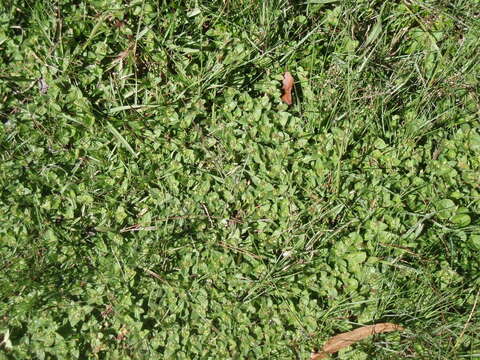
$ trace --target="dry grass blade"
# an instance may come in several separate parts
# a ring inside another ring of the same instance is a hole
[[[291,105],[293,101],[292,100],[292,89],[294,85],[294,79],[290,72],[286,72],[283,79],[282,84],[282,88],[283,94],[281,98],[282,101],[289,105]]]
[[[316,353],[312,353],[310,360],[316,360],[328,358],[329,355],[335,353],[344,348],[375,334],[390,332],[395,331],[400,331],[404,329],[403,327],[392,323],[379,323],[379,324],[364,326],[360,328],[334,336],[326,342],[321,352]]]

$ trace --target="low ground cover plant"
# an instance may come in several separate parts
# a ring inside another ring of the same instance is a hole
[[[480,2],[472,1],[199,0],[157,1],[149,0],[41,1],[3,0],[0,15],[0,359],[164,358],[169,359],[307,359],[333,335],[378,323],[396,323],[404,330],[378,335],[339,351],[340,359],[451,359],[480,357],[479,273],[480,229],[480,166],[479,86]],[[291,105],[282,100],[282,82],[286,71],[294,78]]]

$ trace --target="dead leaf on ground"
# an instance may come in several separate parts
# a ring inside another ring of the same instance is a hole
[[[377,334],[403,330],[403,327],[392,323],[379,323],[379,324],[364,326],[355,330],[339,334],[330,338],[325,344],[322,350],[323,351],[312,353],[310,360],[316,360],[328,358],[330,354],[336,353],[336,352],[368,337]]]
[[[122,21],[118,19],[115,19],[113,25],[116,28],[120,28],[126,25],[125,24],[123,21]]]
[[[130,47],[125,50],[119,53],[114,59],[112,63],[116,63],[121,62],[129,55],[131,50]]]
[[[289,105],[293,104],[292,97],[292,90],[294,83],[294,79],[290,72],[286,71],[288,72],[285,72],[284,77],[282,83],[282,88],[283,94],[281,98],[282,101]]]
[[[49,88],[49,87],[44,78],[43,77],[38,80],[38,82],[39,90],[41,94],[46,94]]]

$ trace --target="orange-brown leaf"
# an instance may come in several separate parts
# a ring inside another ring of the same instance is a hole
[[[292,89],[294,85],[294,79],[290,72],[286,71],[288,72],[285,72],[284,77],[282,83],[282,89],[283,93],[281,99],[284,102],[289,105],[293,104],[292,97]]]
[[[376,334],[403,330],[403,327],[392,323],[380,323],[374,325],[364,326],[355,330],[339,334],[329,339],[325,344],[321,352],[313,353],[310,360],[326,359],[329,355],[339,351],[340,350],[366,338],[372,335]]]

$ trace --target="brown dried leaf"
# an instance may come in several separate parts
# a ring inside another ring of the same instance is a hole
[[[122,62],[129,54],[131,49],[129,48],[121,52],[117,55],[113,61],[114,62]]]
[[[283,94],[281,98],[282,101],[289,105],[291,105],[293,101],[292,100],[292,96],[291,92],[294,85],[294,79],[290,72],[286,71],[288,72],[285,72],[284,77],[282,83],[282,88]]]
[[[116,28],[120,28],[126,25],[125,24],[123,21],[122,21],[118,19],[115,19],[113,25]]]
[[[403,327],[392,323],[381,323],[373,325],[364,326],[355,330],[339,334],[329,339],[325,344],[321,352],[316,353],[312,353],[310,360],[314,360],[325,359],[329,357],[329,354],[335,353],[344,348],[349,346],[370,336],[376,334],[403,330]]]
[[[46,94],[49,88],[49,87],[44,78],[40,78],[38,81],[39,90],[41,94]]]

